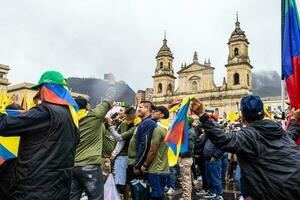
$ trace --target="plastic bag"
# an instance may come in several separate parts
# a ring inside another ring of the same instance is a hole
[[[115,184],[114,181],[113,175],[110,173],[108,176],[108,177],[104,185],[104,199],[107,200],[121,200],[121,199],[118,192]]]

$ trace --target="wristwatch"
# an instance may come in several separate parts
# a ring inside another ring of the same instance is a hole
[[[141,165],[147,169],[149,167],[144,163],[145,164]]]

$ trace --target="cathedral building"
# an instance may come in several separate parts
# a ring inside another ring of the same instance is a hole
[[[166,36],[163,41],[163,45],[159,50],[156,57],[156,65],[153,77],[153,91],[152,102],[156,105],[167,105],[175,99],[181,99],[188,95],[194,95],[202,100],[206,106],[214,109],[221,114],[223,112],[237,111],[238,109],[241,98],[246,95],[251,94],[252,90],[252,76],[251,71],[253,67],[250,63],[248,52],[249,42],[244,31],[240,27],[240,23],[237,18],[234,31],[232,33],[227,44],[229,49],[227,62],[225,65],[227,72],[226,79],[224,76],[223,84],[220,86],[216,86],[214,79],[214,74],[215,68],[211,65],[210,60],[206,60],[204,63],[200,63],[196,51],[194,54],[192,63],[188,65],[182,65],[180,70],[175,74],[173,66],[173,61],[174,57],[172,51],[168,46]],[[178,88],[175,88],[175,82],[178,77]]]

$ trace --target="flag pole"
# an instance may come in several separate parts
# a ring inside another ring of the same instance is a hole
[[[281,90],[282,108],[282,123],[284,127],[285,125],[285,120],[286,122],[285,115],[285,82],[283,72],[283,42],[284,36],[285,18],[285,0],[281,0]]]

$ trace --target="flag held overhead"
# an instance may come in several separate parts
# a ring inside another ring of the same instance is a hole
[[[283,6],[283,17],[282,38],[282,74],[286,82],[286,86],[290,101],[291,108],[300,109],[300,24],[297,7],[295,0],[282,0]],[[300,146],[300,136],[297,141]],[[300,121],[297,122],[300,124]]]

